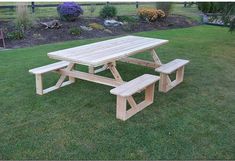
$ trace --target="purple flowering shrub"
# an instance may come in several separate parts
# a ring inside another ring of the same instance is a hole
[[[57,7],[57,11],[61,19],[67,21],[73,21],[82,14],[83,14],[83,11],[80,5],[75,3],[76,2],[63,2],[65,3],[61,4]]]

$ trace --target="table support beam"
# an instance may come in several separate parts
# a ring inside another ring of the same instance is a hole
[[[119,86],[125,82],[121,82],[114,79],[105,77],[92,74],[78,71],[72,70],[73,71],[68,71],[65,69],[61,69],[60,68],[59,73],[64,75],[69,76],[80,79],[88,81],[97,83],[106,85],[110,86],[115,87]]]

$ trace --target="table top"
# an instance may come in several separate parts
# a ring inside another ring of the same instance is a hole
[[[96,66],[101,65],[117,60],[124,58],[149,49],[152,49],[168,42],[168,40],[159,39],[143,37],[135,36],[125,36],[123,37],[117,38],[99,42],[81,46],[71,48],[57,51],[48,53],[48,56],[53,59],[62,60],[85,65],[92,66]]]

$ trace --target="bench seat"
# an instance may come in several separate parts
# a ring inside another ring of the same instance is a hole
[[[42,74],[52,71],[60,69],[65,67],[69,65],[69,62],[65,61],[62,61],[58,62],[51,64],[40,67],[34,68],[35,69],[30,69],[29,72],[33,74]]]
[[[130,96],[143,89],[159,80],[160,78],[157,76],[152,75],[148,74],[145,74],[132,80],[119,86],[115,88],[110,91],[112,94],[117,95],[124,97],[126,97]]]
[[[153,103],[154,95],[154,90],[155,84],[160,78],[160,77],[148,74],[143,75],[123,84],[115,88],[110,91],[111,94],[117,95],[116,115],[117,118],[122,120],[124,121],[126,120],[138,112],[142,110],[146,107]],[[145,89],[145,100],[138,104],[137,105],[132,95],[134,94]],[[130,105],[132,109],[127,110],[127,100]]]
[[[184,66],[190,62],[187,60],[180,59],[176,59],[172,61],[159,67],[160,68],[156,68],[156,71],[162,73],[166,74],[170,74],[172,73],[177,69],[183,66]]]
[[[177,59],[174,60],[155,69],[155,71],[160,72],[159,90],[159,91],[167,93],[165,92],[167,92],[171,89],[179,84],[183,81],[184,75],[184,66],[189,63],[189,60]],[[175,70],[176,72],[176,79],[173,81],[172,82],[169,76],[169,75],[173,73]]]

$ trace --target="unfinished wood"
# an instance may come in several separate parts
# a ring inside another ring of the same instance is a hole
[[[42,75],[41,74],[37,74],[35,75],[36,83],[36,93],[40,95],[43,95],[43,88]]]
[[[64,81],[60,87],[54,86],[48,88],[43,90],[43,94],[45,94],[58,89],[60,88],[71,84],[75,82],[69,81],[65,81],[65,83]]]
[[[160,66],[154,62],[149,61],[145,60],[143,60],[135,58],[128,57],[126,58],[121,59],[118,61],[129,63],[143,66],[152,68],[156,68]]]
[[[110,70],[115,79],[116,80],[120,82],[123,82],[122,78],[118,71],[113,63],[109,63],[108,66],[108,67]]]
[[[41,74],[49,72],[55,70],[59,70],[57,69],[63,68],[69,65],[69,62],[65,61],[62,61],[54,63],[51,64],[36,68],[29,70],[30,73],[35,74]]]
[[[127,102],[125,97],[117,96],[117,100],[116,105],[117,103],[116,114],[116,118],[119,119],[124,120],[128,119],[126,117],[126,110]]]
[[[155,50],[153,49],[151,49],[150,52],[154,61],[156,65],[161,66],[162,65],[162,61],[161,63],[160,59],[157,54]]]
[[[121,85],[125,82],[121,82],[114,79],[105,77],[92,74],[78,71],[72,70],[73,71],[68,71],[64,69],[60,69],[59,72],[60,73],[64,75],[70,76],[73,77],[84,80],[88,81],[102,84],[114,87],[116,87]]]
[[[139,103],[136,107],[132,108],[127,111],[126,110],[125,119],[122,121],[124,121],[128,119],[145,108],[152,104],[151,102],[143,101],[140,103]]]
[[[180,59],[176,59],[168,63],[163,65],[156,69],[156,71],[161,73],[170,74],[176,70],[177,69],[189,63],[189,61],[187,60]]]
[[[61,74],[61,75],[55,86],[58,88],[61,86],[65,79],[66,79],[67,75]],[[72,70],[74,67],[74,63],[70,63],[66,68],[65,70],[68,71]],[[70,79],[74,80],[74,79],[71,75],[70,77],[69,75]]]
[[[120,86],[115,88],[110,91],[112,94],[119,95],[125,97],[131,96],[132,95],[138,91],[140,91],[146,87],[147,86],[159,80],[160,78],[157,76],[152,75],[148,74],[145,74],[128,82]]]
[[[148,74],[146,74],[135,79],[111,90],[110,92],[113,94],[117,95],[116,115],[118,119],[120,119],[124,121],[126,120],[137,113],[138,112],[142,110],[148,106],[153,103],[154,97],[154,92],[155,82],[159,80],[159,78],[158,76],[156,80],[156,76],[150,78]],[[141,103],[137,104],[132,96],[132,95],[138,91],[138,89],[146,89],[145,90],[145,99]],[[155,81],[146,83],[145,84],[135,84],[138,83],[141,79],[143,82],[143,78],[148,79],[155,79]],[[123,89],[126,89],[127,92],[129,90],[133,92],[127,94],[123,94]],[[127,102],[127,100],[131,107],[128,111],[126,107]],[[139,88],[137,88],[135,87],[139,85]]]
[[[104,64],[109,62],[115,60],[132,55],[139,52],[144,51],[148,49],[151,49],[160,45],[164,44],[168,42],[168,40],[165,40],[149,38],[134,36],[126,36],[121,38],[109,40],[101,42],[74,48],[48,53],[48,56],[51,58],[61,60],[65,60],[73,62],[90,66],[91,65],[95,66]]]
[[[154,99],[154,94],[155,84],[151,84],[153,85],[149,85],[145,90],[145,100],[148,102],[152,103]]]
[[[173,88],[178,85],[182,82],[183,82],[184,74],[184,65],[186,65],[189,61],[187,60],[177,59],[160,67],[156,69],[157,71],[161,72],[160,74],[159,91],[167,93],[165,92],[167,92]],[[170,74],[175,71],[176,71],[176,79],[173,81],[170,80],[169,74]]]

